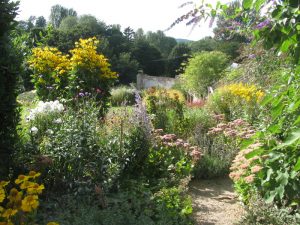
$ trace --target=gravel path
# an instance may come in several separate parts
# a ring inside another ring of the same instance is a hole
[[[234,193],[232,181],[228,178],[216,178],[218,179],[207,180],[193,181],[190,183],[189,192],[193,200],[194,216],[195,220],[197,221],[197,225],[233,225],[238,222],[240,218],[243,213],[243,208],[239,202],[238,202],[236,194]]]

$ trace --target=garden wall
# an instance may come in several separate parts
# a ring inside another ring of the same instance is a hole
[[[137,75],[137,89],[139,90],[148,88],[153,87],[158,87],[171,88],[175,83],[176,78],[165,77],[151,76],[144,74],[142,70],[140,70]]]

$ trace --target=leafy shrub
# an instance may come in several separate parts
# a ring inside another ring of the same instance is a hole
[[[110,101],[112,106],[120,106],[123,104],[129,105],[133,105],[135,102],[135,90],[132,88],[124,86],[119,86],[121,87],[112,88],[111,90],[111,94]]]
[[[239,83],[235,83],[227,85],[218,88],[208,99],[207,103],[210,110],[217,114],[224,114],[228,121],[240,118],[246,119],[248,121],[253,122],[256,120],[259,113],[259,103],[264,95],[264,93],[258,89],[255,85],[251,85]]]
[[[17,136],[16,127],[18,123],[18,116],[16,100],[16,91],[17,79],[20,68],[21,61],[19,53],[13,46],[10,36],[10,31],[14,29],[16,24],[15,18],[17,14],[19,3],[6,0],[0,2],[0,21],[1,25],[0,38],[0,99],[1,99],[0,116],[0,177],[7,177],[9,174],[9,170],[12,166],[12,155],[16,148]]]
[[[259,197],[253,196],[246,209],[246,215],[243,216],[241,221],[239,221],[239,224],[243,224],[250,225],[254,224],[261,225],[269,224],[278,225],[286,224],[291,225],[296,225],[300,223],[300,218],[299,214],[295,215],[292,214],[293,209],[289,208],[279,208],[274,205],[265,203],[264,200],[260,199]]]
[[[224,117],[219,116],[215,116],[216,119],[223,119],[216,126],[209,129],[207,133],[204,133],[205,130],[200,131],[197,135],[198,136],[197,143],[203,150],[204,156],[196,165],[194,172],[196,178],[211,178],[225,175],[229,173],[229,169],[231,165],[232,161],[238,152],[241,144],[242,140],[251,138],[255,132],[251,126],[246,122],[240,119],[228,123],[224,123]]]
[[[75,48],[70,51],[71,56],[62,54],[58,49],[48,47],[32,49],[33,54],[29,62],[34,71],[33,80],[39,98],[43,100],[54,100],[58,98],[72,98],[83,92],[83,93],[88,92],[96,95],[97,99],[105,103],[108,95],[108,90],[113,80],[117,77],[115,73],[110,70],[110,65],[107,60],[103,55],[97,53],[96,49],[99,42],[96,38],[91,38],[87,39],[81,39],[75,43]]]
[[[155,128],[163,129],[167,132],[173,132],[178,131],[176,132],[180,134],[183,130],[185,125],[183,110],[184,96],[179,91],[175,90],[158,89],[154,88],[149,88],[145,93],[144,100],[146,104],[147,111],[152,117],[152,123]]]
[[[203,52],[195,54],[188,62],[184,73],[181,77],[182,85],[186,91],[195,93],[199,96],[207,96],[207,88],[212,85],[220,79],[223,75],[223,70],[227,67],[228,63],[228,58],[224,53],[216,51],[210,52]]]

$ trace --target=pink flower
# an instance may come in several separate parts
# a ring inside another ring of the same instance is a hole
[[[245,182],[248,183],[252,183],[254,180],[255,176],[252,174],[244,178]]]
[[[249,163],[245,163],[240,166],[241,169],[245,169],[249,167]]]
[[[252,166],[251,171],[252,173],[256,173],[260,171],[262,168],[261,166],[257,165],[253,167]]]

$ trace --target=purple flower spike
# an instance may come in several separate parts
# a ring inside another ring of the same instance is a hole
[[[260,23],[256,26],[256,29],[262,29],[270,24],[272,22],[268,19],[266,19],[266,20]]]

